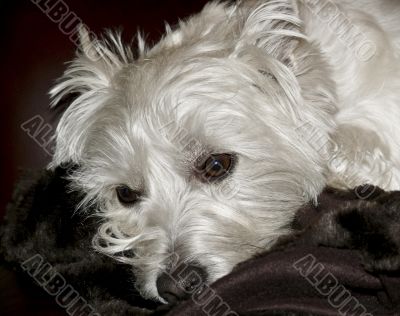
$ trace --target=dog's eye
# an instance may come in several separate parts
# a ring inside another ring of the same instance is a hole
[[[227,176],[233,168],[235,160],[234,155],[230,154],[212,154],[202,161],[202,163],[197,166],[196,170],[199,175],[204,180],[208,181],[212,181],[221,180]]]
[[[125,185],[121,185],[116,188],[117,195],[119,200],[121,204],[128,205],[134,204],[136,202],[140,199],[141,193],[132,189]]]

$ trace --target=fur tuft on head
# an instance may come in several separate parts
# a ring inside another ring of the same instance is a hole
[[[51,106],[55,107],[63,100],[72,95],[76,96],[63,115],[58,125],[56,133],[56,149],[51,166],[55,167],[66,162],[79,163],[92,125],[96,119],[96,112],[99,111],[107,100],[110,90],[114,89],[113,83],[114,75],[125,66],[133,61],[133,55],[130,48],[122,44],[121,33],[108,32],[100,41],[91,37],[89,31],[86,27],[81,26],[79,31],[80,39],[80,46],[77,52],[77,57],[69,65],[67,69],[56,85],[50,92],[52,100]]]

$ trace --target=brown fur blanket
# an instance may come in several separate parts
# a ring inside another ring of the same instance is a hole
[[[328,188],[321,194],[318,205],[307,205],[299,211],[292,225],[293,233],[282,237],[273,249],[239,265],[232,273],[200,291],[194,291],[189,300],[176,306],[162,306],[142,299],[134,288],[134,277],[127,267],[92,251],[89,243],[99,223],[97,218],[75,212],[75,206],[82,196],[77,192],[67,192],[68,182],[63,178],[68,171],[60,168],[54,172],[28,173],[17,186],[0,233],[0,253],[1,257],[0,284],[2,295],[0,306],[0,315],[157,315],[167,314],[172,316],[203,315],[223,316],[245,315],[400,315],[400,192],[386,192],[374,187],[364,187],[349,191],[341,191]]]

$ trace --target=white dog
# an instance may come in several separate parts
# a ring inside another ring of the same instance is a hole
[[[87,194],[81,208],[95,203],[103,220],[94,242],[96,249],[132,266],[137,279],[137,287],[144,297],[172,302],[182,298],[164,278],[177,263],[170,260],[172,252],[210,283],[230,272],[235,265],[270,247],[279,236],[288,232],[295,211],[306,202],[314,201],[325,186],[348,187],[370,183],[389,189],[400,189],[400,3],[396,0],[339,0],[332,2],[321,0],[249,0],[235,4],[211,3],[201,12],[172,29],[167,25],[166,35],[153,48],[148,48],[139,36],[139,56],[134,58],[130,48],[123,45],[119,36],[110,34],[100,42],[93,40],[85,29],[81,30],[81,51],[51,93],[54,105],[71,93],[79,94],[62,116],[56,134],[56,149],[51,167],[72,162],[80,167],[70,176],[75,186]]]

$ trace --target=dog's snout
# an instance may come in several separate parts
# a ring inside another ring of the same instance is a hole
[[[158,292],[160,297],[170,304],[175,304],[181,301],[188,299],[191,295],[200,291],[203,289],[207,278],[205,269],[197,265],[190,265],[182,264],[171,272],[163,272],[157,279],[156,283]]]

